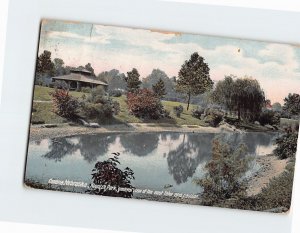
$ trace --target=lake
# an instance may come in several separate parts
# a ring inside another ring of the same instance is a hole
[[[28,152],[25,179],[41,184],[46,185],[50,179],[67,180],[91,183],[91,174],[95,164],[98,161],[103,161],[111,157],[113,152],[119,152],[120,168],[130,167],[133,170],[135,178],[132,182],[133,186],[140,189],[148,189],[160,191],[167,190],[174,192],[189,194],[196,194],[201,192],[201,188],[192,182],[196,178],[202,178],[205,174],[205,164],[210,160],[212,143],[213,139],[219,139],[228,143],[233,146],[237,146],[241,143],[246,144],[247,148],[248,156],[258,156],[272,153],[274,146],[274,141],[278,133],[264,133],[260,132],[238,133],[223,133],[219,134],[205,133],[176,133],[172,132],[164,133],[156,133],[104,133],[92,135],[84,135],[51,139],[45,139],[38,141],[30,141],[28,147]],[[248,175],[258,170],[257,165],[253,163]],[[79,192],[75,188],[69,190],[65,191]]]

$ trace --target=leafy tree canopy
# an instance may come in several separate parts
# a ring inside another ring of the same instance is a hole
[[[178,92],[187,94],[188,101],[187,110],[189,109],[190,99],[192,95],[197,95],[202,94],[208,90],[212,89],[213,85],[213,82],[210,77],[209,72],[210,70],[208,64],[204,62],[204,58],[200,56],[197,52],[196,52],[191,55],[190,59],[185,61],[180,70],[178,76],[176,88]]]
[[[284,99],[284,103],[283,110],[286,111],[291,115],[300,115],[300,95],[295,93],[291,94],[291,93]]]
[[[164,82],[162,79],[159,79],[159,80],[156,84],[152,86],[153,92],[160,98],[161,98],[166,95],[166,90]]]
[[[125,80],[127,84],[127,88],[128,92],[133,92],[137,91],[140,87],[141,83],[140,78],[139,80],[140,75],[135,67],[134,69],[133,67],[132,71],[127,72],[127,76],[125,76]]]

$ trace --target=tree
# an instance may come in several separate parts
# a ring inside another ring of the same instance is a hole
[[[252,78],[247,77],[241,78],[237,78],[233,76],[228,76],[223,80],[218,82],[212,94],[212,98],[216,103],[221,104],[226,108],[231,111],[236,111],[239,119],[243,119],[253,121],[257,119],[262,110],[265,105],[265,97],[264,93],[259,84],[257,80]]]
[[[164,82],[162,79],[158,79],[160,80],[155,84],[152,87],[153,91],[160,99],[164,96],[166,95],[166,90]]]
[[[285,112],[286,110],[288,114],[293,115],[300,115],[300,95],[295,93],[291,94],[290,92],[289,94],[284,100],[284,104],[283,109]]]
[[[90,71],[93,76],[95,76],[94,70],[92,66],[91,67],[91,63],[87,63],[89,64],[86,64],[84,68],[89,71]]]
[[[282,107],[280,103],[279,102],[275,102],[272,106],[272,109],[275,111],[280,111],[281,112],[282,111]]]
[[[187,111],[189,108],[191,95],[197,95],[202,94],[208,90],[212,89],[213,85],[213,81],[210,79],[209,70],[208,64],[204,62],[204,58],[200,56],[197,52],[196,52],[191,55],[190,59],[185,61],[180,70],[178,74],[176,89],[178,92],[186,94],[188,99],[187,102]]]
[[[64,62],[63,60],[59,58],[56,58],[53,60],[54,64],[54,71],[56,76],[59,76],[65,74]]]
[[[44,75],[46,74],[51,76],[52,74],[53,76],[54,66],[54,65],[52,61],[51,60],[51,52],[46,50],[44,50],[44,52],[38,57],[37,62],[36,69],[37,75]]]
[[[138,90],[141,84],[141,81],[139,79],[140,75],[135,67],[134,69],[133,67],[132,71],[127,72],[127,76],[125,76],[125,80],[127,84],[127,88],[128,92],[134,92]]]
[[[205,165],[206,174],[205,178],[195,180],[195,183],[201,186],[203,189],[202,197],[204,205],[212,205],[216,206],[221,205],[227,200],[231,198],[235,198],[244,197],[246,193],[245,174],[248,171],[250,163],[250,157],[245,156],[247,152],[247,148],[244,144],[240,144],[239,146],[235,148],[226,143],[216,139],[212,143],[212,157],[210,161]]]
[[[120,73],[119,70],[115,69],[113,69],[109,71],[104,71],[99,74],[98,75],[96,78],[97,79],[104,82],[108,84],[108,92],[118,89],[119,90],[125,90],[126,88],[125,76],[124,73]]]

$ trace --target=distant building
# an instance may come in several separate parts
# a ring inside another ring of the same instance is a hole
[[[74,69],[70,71],[71,73],[67,75],[58,76],[56,77],[52,77],[52,80],[55,84],[55,81],[65,81],[68,86],[70,90],[75,90],[80,91],[82,87],[88,87],[93,88],[97,86],[103,86],[105,90],[106,89],[107,89],[108,84],[98,80],[94,79],[91,72],[85,69]]]

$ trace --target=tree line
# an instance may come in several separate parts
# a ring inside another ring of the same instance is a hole
[[[108,92],[116,89],[130,92],[134,92],[140,89],[145,88],[151,89],[160,99],[170,100],[187,103],[187,110],[189,110],[191,101],[197,99],[200,103],[203,99],[203,95],[208,96],[208,102],[213,105],[217,105],[231,114],[236,114],[239,120],[254,121],[258,118],[263,109],[270,107],[279,111],[284,111],[291,116],[300,114],[300,99],[299,94],[291,93],[284,99],[284,107],[279,103],[271,104],[270,100],[267,99],[263,90],[258,81],[251,77],[237,77],[232,75],[228,76],[214,84],[209,74],[210,70],[209,66],[205,61],[205,59],[196,52],[191,55],[190,58],[183,63],[178,73],[178,76],[169,78],[165,72],[159,69],[153,69],[152,73],[142,79],[136,67],[124,74],[115,69],[108,71],[104,71],[96,75],[91,63],[88,63],[84,66],[75,67],[67,66],[61,58],[55,58],[52,60],[50,51],[46,50],[37,57],[36,72],[36,80],[45,79],[55,76],[69,74],[71,69],[78,68],[83,68],[91,72],[92,78],[103,81],[109,84]]]

